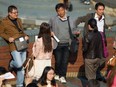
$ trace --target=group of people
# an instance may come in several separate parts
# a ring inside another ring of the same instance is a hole
[[[31,85],[36,85],[33,87],[58,87],[55,80],[59,80],[62,83],[66,83],[66,77],[68,61],[70,53],[69,51],[69,47],[71,40],[69,32],[69,26],[67,18],[68,16],[66,12],[66,6],[62,3],[58,3],[55,8],[57,15],[51,18],[50,19],[48,23],[44,22],[40,25],[40,30],[38,34],[38,37],[34,43],[32,49],[32,54],[35,58],[34,63],[35,61],[37,65],[35,70],[37,74],[33,77],[37,79],[37,84],[33,83],[28,84],[27,87],[31,87]],[[85,74],[89,82],[92,78],[93,79],[101,80],[105,82],[106,81],[104,77],[102,76],[101,75],[100,71],[103,67],[101,66],[104,65],[106,61],[104,52],[104,48],[108,47],[107,46],[107,43],[105,33],[105,29],[109,27],[105,24],[105,17],[104,12],[105,6],[103,3],[99,2],[95,4],[95,13],[90,13],[82,17],[78,17],[75,21],[70,17],[69,16],[69,21],[72,32],[76,36],[80,34],[80,33],[77,28],[80,23],[85,22],[85,23],[82,40],[83,48],[83,55],[85,67]],[[26,50],[17,51],[14,42],[16,38],[23,37],[27,41],[29,40],[29,36],[26,34],[24,32],[22,24],[21,19],[18,18],[18,10],[16,6],[12,5],[8,7],[8,13],[7,17],[3,18],[1,22],[0,23],[0,37],[4,38],[9,45],[10,50],[12,57],[12,59],[10,60],[8,69],[11,71],[15,71],[16,73],[17,78],[16,87],[24,87],[25,71],[23,65],[26,59],[27,50],[25,49]],[[51,64],[52,54],[54,54],[55,60],[55,71],[51,66]],[[54,36],[56,36],[59,40],[59,42],[55,43],[54,42]]]

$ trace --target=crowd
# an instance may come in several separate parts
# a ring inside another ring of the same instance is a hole
[[[71,29],[71,31],[73,35],[77,40],[80,33],[81,33],[78,29],[78,25],[83,22],[85,23],[84,28],[82,39],[82,49],[85,68],[85,75],[88,80],[88,82],[87,87],[100,87],[100,85],[99,81],[107,82],[108,86],[109,87],[116,87],[116,64],[110,68],[107,73],[107,78],[106,78],[101,74],[101,70],[105,67],[106,59],[108,56],[107,42],[105,33],[105,29],[111,29],[106,25],[105,20],[105,16],[104,14],[105,6],[103,3],[99,2],[95,4],[95,12],[93,13],[89,13],[84,16],[78,18],[72,21],[72,17],[67,14],[67,8],[65,4],[63,3],[58,3],[55,7],[56,13],[58,14],[51,18],[50,18],[48,23],[44,22],[40,25],[38,34],[37,38],[34,43],[32,49],[32,55],[34,58],[33,65],[31,69],[28,74],[28,76],[24,69],[23,65],[26,61],[27,49],[17,50],[17,47],[15,41],[18,37],[20,43],[24,41],[28,42],[29,38],[30,37],[26,34],[24,32],[21,20],[18,16],[18,9],[15,5],[10,5],[8,8],[8,15],[0,21],[0,37],[4,38],[4,40],[8,43],[10,51],[12,58],[9,62],[8,69],[11,73],[13,70],[16,74],[16,87],[58,87],[58,84],[56,83],[56,79],[62,83],[67,83],[66,76],[68,63],[70,52],[71,38],[69,31],[69,26]],[[55,67],[53,68],[51,64],[52,55],[54,55],[55,59]],[[4,78],[0,78],[0,84],[1,86],[3,82],[4,84]],[[31,80],[26,83],[25,82],[27,81],[25,81],[27,77]],[[59,41],[57,43],[57,40],[53,37],[56,36]],[[116,43],[115,40],[113,45],[115,47]],[[116,50],[116,48],[113,49]]]

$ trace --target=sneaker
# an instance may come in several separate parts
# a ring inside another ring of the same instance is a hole
[[[84,1],[85,6],[86,5],[90,5],[90,2],[88,1]]]
[[[54,79],[59,81],[59,75],[55,75]]]
[[[60,79],[61,83],[66,83],[66,81],[65,77],[61,77]]]

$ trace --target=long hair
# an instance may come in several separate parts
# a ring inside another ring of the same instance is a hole
[[[51,36],[50,25],[47,23],[43,22],[40,26],[40,31],[38,35],[38,38],[41,38],[41,36],[43,40],[44,50],[45,54],[46,52],[50,52],[52,49],[52,43]]]
[[[111,87],[112,83],[113,85],[114,78],[116,75],[116,64],[112,69],[109,76],[108,75],[107,83],[108,87]]]
[[[47,81],[47,75],[50,70],[53,70],[54,72],[54,68],[50,66],[46,66],[43,71],[42,75],[38,81],[38,83],[42,85],[42,86],[47,85],[46,79]],[[53,78],[51,82],[51,85],[56,86],[56,82],[54,78]]]

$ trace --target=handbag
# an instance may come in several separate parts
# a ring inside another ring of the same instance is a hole
[[[22,51],[28,48],[27,42],[24,37],[18,37],[20,38],[16,38],[14,42],[14,43],[16,47],[17,52],[18,51]]]
[[[116,64],[116,56],[114,56],[108,60],[107,65],[110,66],[115,66]]]
[[[29,71],[30,71],[34,64],[34,56],[32,55],[28,57],[24,63],[23,66],[26,71],[27,74]]]
[[[76,35],[73,35],[71,29],[69,19],[69,15],[67,18],[68,20],[69,32],[71,40],[70,51],[72,53],[77,53],[79,45],[79,41],[76,37]]]
[[[24,63],[23,66],[25,70],[26,75],[25,76],[25,85],[27,85],[33,81],[33,78],[29,76],[28,72],[29,74],[29,70],[30,72],[31,70],[34,65],[34,56],[32,55],[28,57]]]

